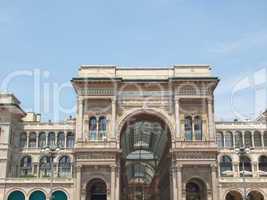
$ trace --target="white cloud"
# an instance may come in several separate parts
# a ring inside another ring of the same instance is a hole
[[[254,47],[264,46],[267,45],[267,31],[262,31],[258,32],[255,32],[243,35],[239,38],[239,39],[226,42],[218,42],[215,46],[215,47],[209,50],[209,52],[219,54],[226,54],[235,53],[243,50],[247,50]]]

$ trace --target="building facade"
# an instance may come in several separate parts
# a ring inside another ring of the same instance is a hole
[[[267,198],[267,130],[265,113],[253,122],[214,122],[214,91],[220,79],[211,75],[211,68],[207,65],[176,65],[169,68],[121,68],[114,66],[81,66],[77,77],[73,78],[71,82],[77,95],[77,112],[75,117],[59,123],[43,123],[39,114],[23,112],[19,101],[14,95],[6,93],[0,93],[0,199],[7,200],[43,200],[51,198],[55,200],[188,200],[241,200],[244,195],[251,200],[262,200]]]

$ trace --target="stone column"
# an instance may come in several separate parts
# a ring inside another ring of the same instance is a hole
[[[245,146],[245,131],[242,131],[242,141],[243,145],[241,146]]]
[[[26,135],[27,138],[26,143],[26,147],[29,148],[29,142],[30,132],[27,132]]]
[[[251,137],[252,143],[252,147],[255,147],[254,134],[254,132],[251,132]]]
[[[76,182],[76,200],[81,200],[81,171],[82,167],[81,166],[77,166],[76,171],[76,177],[77,175]]]
[[[110,200],[116,200],[116,199],[115,192],[116,194],[115,187],[115,182],[116,178],[115,176],[116,172],[116,168],[115,166],[111,166],[111,185],[110,192],[111,196]]]
[[[172,169],[172,180],[173,186],[172,184],[173,192],[173,200],[177,200],[177,171],[176,166],[173,166]]]
[[[254,177],[258,177],[258,162],[257,161],[253,161],[252,164],[252,176]]]
[[[67,148],[67,131],[64,131],[64,138],[65,136],[64,143],[64,148]]]
[[[46,131],[46,145],[44,146],[48,146],[48,140],[49,132]]]
[[[214,123],[213,108],[213,99],[212,97],[207,99],[208,105],[208,118],[209,124],[208,122],[209,128],[209,138],[210,140],[214,140],[215,138],[214,133],[215,135],[214,131],[215,133]]]
[[[36,132],[36,148],[40,147],[39,146],[39,132]]]
[[[118,165],[117,169],[116,178],[116,200],[119,200],[120,198],[120,168]]]
[[[180,118],[179,113],[180,115],[179,111],[180,109],[179,105],[180,107],[179,102],[179,98],[175,98],[175,112],[176,128],[176,137],[180,139],[183,137],[181,137],[180,126]]]
[[[116,97],[113,97],[112,100],[112,131],[111,138],[115,138],[116,136],[116,107],[117,101]]]
[[[262,146],[264,149],[264,131],[261,131],[261,136]]]
[[[182,183],[182,165],[178,165],[177,168],[177,181],[178,193],[177,191],[178,195],[177,194],[178,198],[176,199],[181,200],[182,200],[182,186],[183,188]]]
[[[236,145],[235,136],[236,133],[235,132],[231,133],[233,134],[233,147],[235,148]]]
[[[78,97],[77,110],[78,114],[77,115],[76,132],[76,136],[78,141],[82,141],[84,139],[83,128],[83,119],[84,107],[83,109],[84,105],[84,100],[80,96]]]
[[[212,199],[214,200],[217,200],[218,199],[217,184],[218,186],[217,178],[216,165],[212,165],[211,167],[212,175],[212,197],[213,195]]]

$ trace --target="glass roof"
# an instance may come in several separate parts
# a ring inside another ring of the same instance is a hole
[[[130,122],[124,129],[121,140],[122,155],[126,161],[126,167],[128,182],[133,183],[137,181],[141,183],[149,184],[152,180],[157,170],[157,166],[168,144],[168,129],[162,121],[156,118],[150,116],[136,120]]]

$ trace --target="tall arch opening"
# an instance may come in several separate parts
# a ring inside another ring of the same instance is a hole
[[[201,180],[194,178],[190,180],[189,180],[186,185],[186,200],[206,200],[207,198],[207,189],[205,183]]]
[[[107,188],[106,184],[103,180],[99,179],[93,179],[87,184],[86,191],[86,200],[107,200]]]
[[[144,114],[138,114],[131,117],[126,121],[121,131],[120,139],[122,152],[121,161],[121,180],[123,187],[121,193],[121,199],[126,200],[133,200],[137,199],[148,200],[152,199],[163,200],[171,200],[170,179],[171,158],[170,154],[171,140],[171,134],[169,128],[163,119],[155,115],[142,113]]]

